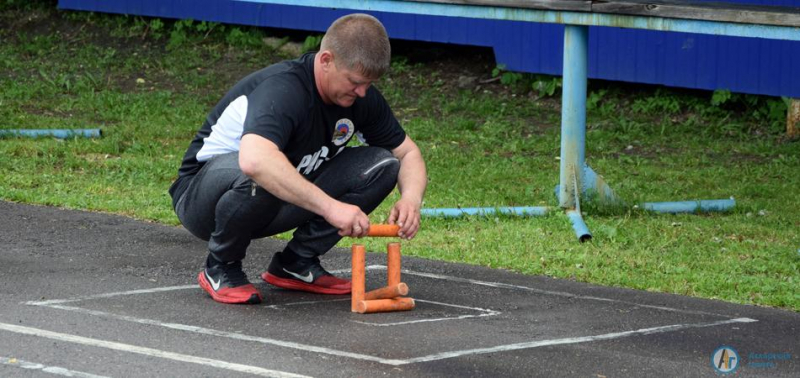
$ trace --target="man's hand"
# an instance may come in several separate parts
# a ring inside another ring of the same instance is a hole
[[[369,227],[369,220],[366,214],[365,215],[358,206],[336,201],[324,215],[325,220],[339,230],[338,235],[345,237],[362,237],[367,235]]]
[[[406,200],[401,198],[391,209],[388,223],[400,226],[398,234],[401,238],[408,240],[412,239],[416,234],[420,225],[420,211],[421,205],[419,201],[414,201]]]

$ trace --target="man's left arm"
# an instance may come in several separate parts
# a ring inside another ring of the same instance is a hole
[[[400,169],[398,177],[398,188],[402,197],[392,207],[388,220],[390,224],[396,224],[400,226],[399,237],[406,239],[412,239],[416,234],[420,225],[420,212],[423,198],[427,184],[427,178],[426,167],[421,152],[418,147],[407,135],[404,141],[391,152],[400,162]]]

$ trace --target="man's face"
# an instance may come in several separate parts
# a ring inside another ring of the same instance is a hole
[[[352,106],[356,98],[365,96],[368,89],[374,80],[366,77],[356,71],[340,67],[333,63],[328,73],[325,97],[332,103],[342,107],[348,107]]]

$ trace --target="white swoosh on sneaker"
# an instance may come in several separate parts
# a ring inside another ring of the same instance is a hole
[[[307,283],[311,283],[314,281],[314,277],[312,272],[309,272],[307,275],[303,276],[293,272],[289,271],[284,268],[282,270],[287,273]]]
[[[205,272],[206,277],[209,282],[210,282],[212,287],[214,291],[218,291],[221,281],[221,280],[216,281],[216,282],[209,276],[207,272]]]

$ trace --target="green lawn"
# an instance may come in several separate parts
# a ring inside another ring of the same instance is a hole
[[[404,244],[404,254],[600,284],[800,310],[800,196],[800,143],[783,138],[781,118],[786,109],[781,99],[626,85],[592,81],[590,87],[586,160],[628,204],[651,201],[736,198],[736,209],[726,214],[680,215],[649,214],[629,207],[611,209],[585,204],[585,218],[595,240],[579,245],[566,217],[558,212],[541,218],[471,217],[454,220],[426,219],[417,238]],[[211,24],[56,11],[51,0],[24,6],[12,1],[0,6],[0,57],[0,128],[102,128],[104,136],[98,139],[0,138],[0,199],[119,214],[178,226],[166,191],[176,174],[183,152],[209,110],[233,83],[249,72],[291,56],[262,42],[265,36],[279,41],[296,40],[296,34]],[[419,143],[428,164],[430,181],[425,207],[524,206],[558,206],[553,189],[558,182],[560,103],[557,78],[522,75],[497,70],[483,61],[476,64],[462,48],[420,64],[410,48],[399,48],[391,73],[377,83],[410,135]],[[392,198],[373,214],[373,221],[384,221]],[[366,241],[370,250],[382,250],[385,241]]]

